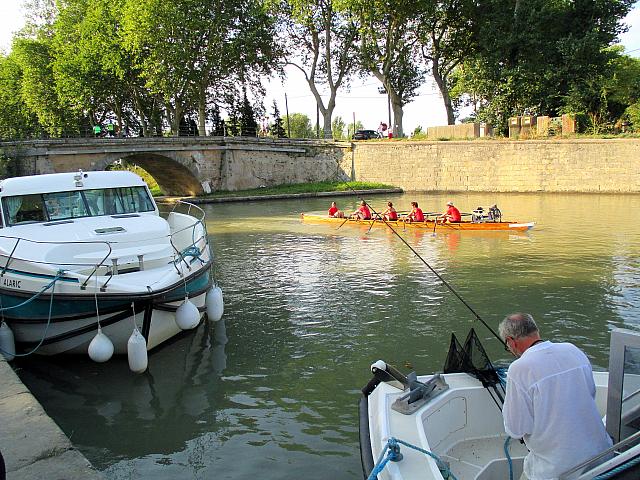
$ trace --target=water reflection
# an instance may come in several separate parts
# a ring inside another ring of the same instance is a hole
[[[321,199],[207,206],[208,226],[217,260],[216,275],[225,293],[224,321],[204,324],[151,354],[148,374],[131,375],[125,358],[98,365],[84,358],[22,362],[21,377],[83,453],[112,479],[165,478],[267,478],[348,479],[359,476],[356,403],[360,388],[368,379],[368,365],[379,357],[399,366],[410,363],[420,372],[442,369],[451,331],[464,338],[470,326],[475,326],[493,359],[506,361],[504,350],[427,268],[389,230],[301,224],[298,213],[325,210],[329,203]],[[622,232],[599,221],[612,211],[640,212],[640,196],[468,194],[458,194],[453,200],[464,209],[497,202],[509,220],[538,222],[530,233],[402,231],[398,232],[432,267],[442,274],[488,323],[494,326],[505,314],[515,310],[531,311],[540,322],[545,338],[574,341],[586,350],[597,367],[606,367],[610,327],[635,326],[640,322],[640,222],[630,222]],[[376,207],[390,200],[401,206],[417,199],[428,211],[446,203],[450,196],[416,194],[371,198]],[[340,201],[343,210],[356,209],[357,198]]]

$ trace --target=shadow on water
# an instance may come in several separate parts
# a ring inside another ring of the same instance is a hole
[[[408,363],[422,373],[442,369],[451,331],[463,337],[475,325],[493,360],[508,360],[499,344],[393,234],[383,229],[334,228],[300,223],[299,212],[324,211],[331,200],[306,200],[207,205],[208,226],[216,259],[215,273],[225,293],[224,321],[204,324],[160,347],[149,356],[149,372],[139,376],[129,372],[126,357],[95,365],[86,357],[51,359],[34,358],[20,363],[19,375],[80,450],[111,479],[250,478],[351,479],[361,475],[357,441],[357,402],[360,387],[368,381],[370,363],[380,358],[400,367]],[[497,202],[510,220],[538,222],[529,234],[409,231],[399,233],[494,327],[505,314],[517,310],[531,311],[540,322],[545,339],[574,341],[586,350],[597,369],[606,367],[610,327],[637,327],[640,320],[640,224],[634,221],[619,229],[601,220],[616,211],[640,212],[640,196],[481,194],[456,194],[455,201],[463,211]],[[414,199],[431,212],[451,198],[447,195],[415,194],[389,197],[401,209]],[[345,212],[356,207],[358,199],[338,199]],[[386,204],[387,197],[373,197],[374,208]]]

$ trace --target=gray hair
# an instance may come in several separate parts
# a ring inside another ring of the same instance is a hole
[[[531,314],[518,312],[517,313],[513,313],[504,318],[498,327],[500,336],[503,341],[508,337],[516,339],[527,337],[535,333],[539,332],[538,328]]]

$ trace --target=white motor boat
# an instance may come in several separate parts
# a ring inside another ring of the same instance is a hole
[[[144,182],[139,176],[127,171],[76,172],[11,178],[0,181],[0,301],[1,317],[12,330],[18,351],[49,355],[64,353],[85,353],[99,328],[112,341],[116,355],[127,353],[127,343],[135,325],[146,341],[146,348],[150,350],[185,329],[198,326],[209,301],[222,302],[221,292],[215,296],[211,273],[212,257],[202,209],[180,201],[164,219]],[[176,312],[183,302],[186,306],[176,316]]]
[[[466,365],[471,373],[449,373],[416,377],[414,373],[405,376],[392,366],[379,361],[372,365],[373,379],[364,389],[360,402],[360,447],[365,478],[427,480],[493,480],[520,479],[527,448],[516,440],[507,441],[500,408],[504,388],[481,375],[487,365],[475,366],[469,360]],[[609,372],[593,372],[596,389],[596,402],[614,442],[614,447],[561,475],[560,479],[640,479],[640,332],[616,328],[611,335]],[[469,354],[466,361],[477,354],[468,352],[466,341],[464,350]]]

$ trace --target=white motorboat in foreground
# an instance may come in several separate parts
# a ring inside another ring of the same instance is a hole
[[[212,258],[202,209],[179,201],[165,219],[161,216],[145,182],[135,174],[125,171],[76,172],[11,178],[0,181],[0,208],[2,227],[0,231],[0,299],[1,319],[12,329],[18,351],[49,355],[64,353],[86,353],[100,326],[102,332],[110,339],[117,354],[127,353],[127,344],[135,325],[146,341],[146,348],[150,350],[183,330],[197,326],[205,310],[218,316],[222,314],[222,296],[219,288],[212,286]]]
[[[360,447],[365,478],[427,480],[493,480],[520,479],[527,448],[516,440],[507,441],[500,408],[503,388],[483,375],[483,371],[494,370],[492,366],[473,365],[476,354],[468,351],[468,338],[464,348],[468,356],[463,362],[471,373],[447,373],[416,378],[414,373],[406,376],[380,360],[372,365],[373,379],[364,389],[360,404]],[[607,430],[614,440],[613,447],[562,475],[560,479],[640,479],[640,333],[616,328],[611,337],[609,372],[594,372],[597,405],[606,422]],[[450,349],[447,365],[452,354]]]

